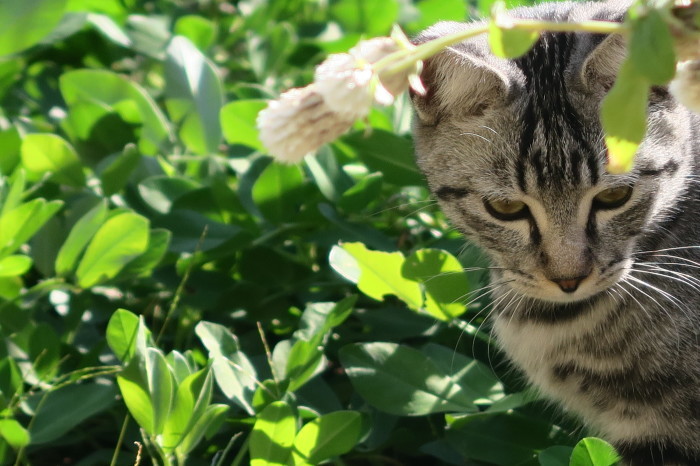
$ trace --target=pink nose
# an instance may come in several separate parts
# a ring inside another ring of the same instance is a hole
[[[580,276],[580,277],[561,279],[550,279],[559,286],[562,291],[566,293],[572,293],[576,291],[580,284],[587,276]]]

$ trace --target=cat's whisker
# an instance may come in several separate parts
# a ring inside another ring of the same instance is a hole
[[[654,270],[641,270],[636,267],[635,272],[658,276],[664,278],[670,279],[688,286],[695,290],[700,291],[700,280],[690,275],[660,267],[650,266],[647,267]],[[638,266],[643,264],[637,264]]]

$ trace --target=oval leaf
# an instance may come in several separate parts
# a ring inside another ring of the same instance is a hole
[[[620,458],[613,447],[602,439],[591,437],[581,439],[574,448],[569,465],[572,466],[611,466],[617,464]]]
[[[381,410],[393,414],[414,416],[447,411],[474,412],[476,408],[467,394],[453,379],[439,369],[427,356],[412,348],[392,343],[376,343],[346,345],[340,352],[340,359],[355,389],[367,402]]]
[[[268,405],[257,417],[253,430],[250,435],[249,447],[252,466],[286,465],[290,455],[296,432],[296,419],[291,407],[283,401],[277,401]]]
[[[356,411],[338,411],[320,417],[308,423],[299,431],[294,442],[294,464],[318,464],[331,458],[349,452],[358,442],[363,435],[362,414]]]
[[[85,185],[85,179],[80,162],[76,153],[72,146],[62,138],[53,134],[36,133],[27,135],[22,139],[21,152],[22,162],[24,167],[31,172],[37,173],[37,178],[48,173],[57,182],[75,187],[81,187]]]
[[[101,226],[90,243],[79,265],[76,273],[79,285],[84,288],[90,287],[114,277],[130,260],[146,251],[149,238],[149,223],[147,219],[139,215],[128,212],[111,218]]]

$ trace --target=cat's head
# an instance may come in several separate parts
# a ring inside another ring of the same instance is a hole
[[[691,163],[689,153],[690,130],[687,112],[662,89],[655,89],[650,97],[648,133],[638,153],[634,170],[626,175],[610,175],[605,169],[607,155],[599,117],[600,103],[611,86],[625,55],[625,43],[620,37],[579,34],[545,34],[528,54],[516,60],[498,59],[491,54],[484,37],[478,37],[446,50],[425,63],[422,79],[428,91],[425,96],[413,96],[415,111],[414,133],[418,163],[441,206],[455,227],[490,254],[496,276],[522,295],[553,302],[572,302],[594,296],[624,277],[649,232],[662,227],[682,195]],[[621,19],[623,9],[607,10],[605,4],[545,4],[538,9],[525,9],[518,12],[524,16],[571,20],[588,18]],[[424,32],[417,40],[421,42],[471,26],[459,23],[441,23]]]

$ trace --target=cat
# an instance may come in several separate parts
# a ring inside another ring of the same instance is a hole
[[[605,172],[607,154],[599,117],[600,102],[612,86],[626,51],[622,36],[579,33],[544,33],[528,54],[510,61],[493,56],[483,35],[455,45],[426,61],[421,75],[427,94],[412,96],[415,112],[413,130],[418,164],[441,207],[457,230],[488,253],[492,264],[493,333],[510,360],[545,395],[581,417],[593,432],[612,442],[628,465],[700,465],[700,198],[700,119],[674,100],[665,87],[654,87],[650,94],[647,135],[636,156],[635,168],[628,174],[614,175]],[[512,17],[567,21],[591,19],[621,21],[626,10],[625,3],[549,3],[513,10]],[[442,22],[424,31],[414,41],[420,43],[472,26],[464,23]]]

